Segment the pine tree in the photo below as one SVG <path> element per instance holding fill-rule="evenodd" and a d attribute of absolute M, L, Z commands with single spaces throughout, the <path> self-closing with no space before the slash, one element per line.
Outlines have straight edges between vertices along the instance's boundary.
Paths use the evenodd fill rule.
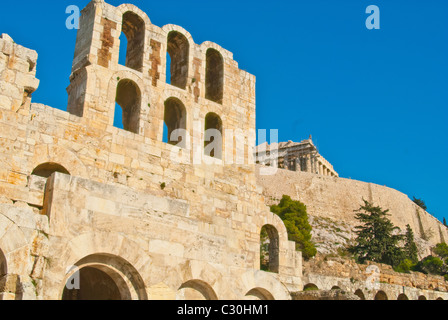
<path fill-rule="evenodd" d="M 391 221 L 387 218 L 389 210 L 384 210 L 380 207 L 374 205 L 363 199 L 364 203 L 356 212 L 356 219 L 360 221 L 362 225 L 357 226 L 355 232 L 357 236 L 355 245 L 349 248 L 349 252 L 355 255 L 359 262 L 363 263 L 369 261 L 388 264 L 394 266 L 398 265 L 404 258 L 404 251 L 397 245 L 405 238 L 396 232 L 398 228 L 393 225 Z"/>
<path fill-rule="evenodd" d="M 444 216 L 443 221 L 444 226 L 448 228 L 448 226 L 445 218 Z"/>
<path fill-rule="evenodd" d="M 410 260 L 415 265 L 418 261 L 418 249 L 416 244 L 414 240 L 414 234 L 412 229 L 409 224 L 406 227 L 404 251 L 406 258 Z"/>
<path fill-rule="evenodd" d="M 425 203 L 422 199 L 418 199 L 414 197 L 416 196 L 413 197 L 413 202 L 423 209 L 424 210 L 426 211 L 427 209 L 427 207 Z"/>

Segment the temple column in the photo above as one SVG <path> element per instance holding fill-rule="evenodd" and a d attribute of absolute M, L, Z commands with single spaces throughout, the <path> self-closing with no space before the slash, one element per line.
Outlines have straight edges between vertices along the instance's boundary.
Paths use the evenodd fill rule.
<path fill-rule="evenodd" d="M 306 158 L 306 172 L 311 173 L 312 173 L 312 168 L 311 155 L 307 155 Z"/>

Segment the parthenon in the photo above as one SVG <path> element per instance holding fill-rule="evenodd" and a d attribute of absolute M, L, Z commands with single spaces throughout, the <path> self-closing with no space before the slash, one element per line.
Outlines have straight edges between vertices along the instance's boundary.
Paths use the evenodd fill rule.
<path fill-rule="evenodd" d="M 278 168 L 285 169 L 292 171 L 298 171 L 311 173 L 326 176 L 339 177 L 339 174 L 335 171 L 333 167 L 319 152 L 312 139 L 312 135 L 309 138 L 298 143 L 292 141 L 268 144 L 266 143 L 260 145 L 256 147 L 256 153 L 255 157 L 258 164 L 268 165 L 277 165 Z"/>

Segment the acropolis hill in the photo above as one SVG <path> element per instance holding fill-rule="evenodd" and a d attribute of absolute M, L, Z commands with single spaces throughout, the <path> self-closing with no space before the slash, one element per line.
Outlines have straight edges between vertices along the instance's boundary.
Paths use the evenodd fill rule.
<path fill-rule="evenodd" d="M 441 277 L 397 274 L 383 265 L 378 289 L 366 290 L 366 267 L 335 259 L 315 259 L 306 263 L 302 262 L 302 255 L 288 239 L 285 224 L 267 207 L 287 195 L 306 204 L 321 253 L 334 252 L 356 223 L 353 212 L 366 199 L 390 211 L 392 222 L 403 229 L 408 223 L 415 232 L 422 257 L 428 254 L 430 246 L 448 240 L 448 229 L 399 191 L 369 183 L 340 178 L 329 163 L 321 157 L 301 159 L 296 171 L 287 170 L 289 161 L 272 175 L 263 175 L 264 165 L 256 164 L 253 155 L 256 110 L 255 77 L 240 69 L 231 52 L 212 42 L 196 44 L 189 32 L 176 25 L 155 26 L 144 12 L 129 3 L 115 8 L 101 0 L 93 0 L 82 12 L 70 78 L 67 112 L 32 102 L 32 94 L 40 86 L 36 74 L 38 53 L 15 43 L 12 35 L 3 34 L 0 39 L 0 248 L 0 299 L 48 300 L 79 299 L 145 300 L 150 299 L 299 299 L 304 288 L 312 284 L 323 290 L 338 288 L 352 296 L 372 299 L 380 293 L 395 301 L 405 290 L 408 299 L 448 299 L 448 284 Z M 264 226 L 268 232 L 271 245 L 270 272 L 260 271 L 260 233 Z M 223 134 L 222 149 L 205 155 L 208 146 L 205 132 L 209 128 Z M 189 137 L 163 143 L 164 125 L 168 128 L 169 136 L 178 129 L 184 129 Z M 126 65 L 119 65 L 121 32 L 127 36 Z M 122 108 L 123 128 L 113 126 L 116 103 Z M 345 230 L 346 234 L 324 231 L 323 223 Z M 80 289 L 69 288 L 76 274 L 80 276 Z M 167 52 L 171 58 L 170 83 L 167 83 Z M 228 136 L 228 130 L 241 133 L 237 139 Z M 189 142 L 200 147 L 199 152 L 189 147 Z M 317 171 L 311 170 L 311 163 L 318 165 Z M 183 161 L 172 161 L 174 154 Z"/>

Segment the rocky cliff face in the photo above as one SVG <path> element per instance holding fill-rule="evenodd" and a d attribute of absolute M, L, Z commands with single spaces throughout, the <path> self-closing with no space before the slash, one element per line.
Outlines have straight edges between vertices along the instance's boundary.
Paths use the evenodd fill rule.
<path fill-rule="evenodd" d="M 343 221 L 339 221 L 329 218 L 314 216 L 309 215 L 309 221 L 313 229 L 312 232 L 312 241 L 314 242 L 319 253 L 325 255 L 342 256 L 346 256 L 346 250 L 349 246 L 354 244 L 356 238 L 355 229 L 356 225 Z M 430 242 L 419 237 L 414 238 L 419 251 L 419 258 L 421 259 L 431 254 L 431 249 L 433 246 Z M 406 230 L 401 230 L 403 234 Z"/>
<path fill-rule="evenodd" d="M 414 232 L 420 258 L 425 257 L 430 254 L 430 247 L 448 239 L 448 229 L 434 217 L 419 207 L 406 195 L 396 190 L 384 186 L 348 179 L 322 176 L 303 172 L 296 172 L 280 169 L 273 175 L 260 175 L 260 170 L 256 169 L 257 183 L 262 187 L 266 205 L 278 204 L 283 195 L 288 195 L 294 200 L 299 200 L 305 204 L 313 230 L 313 240 L 316 244 L 319 252 L 323 254 L 337 254 L 344 250 L 356 237 L 354 229 L 358 222 L 355 218 L 355 212 L 362 204 L 364 199 L 389 211 L 390 219 L 404 233 L 408 223 Z"/>

